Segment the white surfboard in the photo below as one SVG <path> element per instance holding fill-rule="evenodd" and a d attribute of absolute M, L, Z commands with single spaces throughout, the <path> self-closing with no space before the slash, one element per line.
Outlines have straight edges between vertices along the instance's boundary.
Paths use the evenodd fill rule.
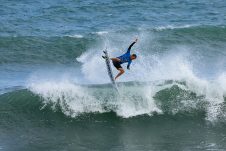
<path fill-rule="evenodd" d="M 118 88 L 115 81 L 112 70 L 109 55 L 108 57 L 108 53 L 106 49 L 104 52 L 105 60 L 106 65 L 109 77 L 113 86 L 117 91 L 118 93 Z"/>

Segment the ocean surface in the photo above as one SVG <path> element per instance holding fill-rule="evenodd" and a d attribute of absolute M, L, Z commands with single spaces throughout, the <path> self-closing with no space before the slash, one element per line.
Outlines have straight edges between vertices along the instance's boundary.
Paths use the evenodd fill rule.
<path fill-rule="evenodd" d="M 226 0 L 220 0 L 133 0 L 129 1 L 115 0 L 1 0 L 0 5 L 0 151 L 139 151 L 216 151 L 226 151 Z M 110 82 L 104 61 L 101 57 L 103 49 L 108 49 L 110 56 L 115 57 L 125 52 L 128 47 L 135 38 L 139 39 L 132 49 L 132 52 L 137 54 L 137 59 L 131 65 L 131 70 L 126 70 L 125 74 L 119 78 L 117 82 L 120 93 L 116 93 Z M 113 69 L 114 75 L 118 72 Z"/>

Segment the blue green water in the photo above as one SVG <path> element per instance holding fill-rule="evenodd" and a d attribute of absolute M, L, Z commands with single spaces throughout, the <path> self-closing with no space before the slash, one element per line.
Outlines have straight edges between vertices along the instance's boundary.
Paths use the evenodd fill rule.
<path fill-rule="evenodd" d="M 0 4 L 0 119 L 0 150 L 13 151 L 59 150 L 104 151 L 108 150 L 115 151 L 153 151 L 226 150 L 226 59 L 226 1 L 222 0 L 196 0 L 129 1 L 113 0 L 99 1 L 89 0 L 85 1 L 77 0 L 36 0 L 32 1 L 24 0 L 2 0 Z M 135 38 L 138 38 L 138 43 L 132 48 L 132 52 L 137 54 L 137 59 L 131 65 L 131 70 L 126 70 L 125 74 L 119 78 L 117 82 L 120 94 L 116 93 L 111 86 L 104 61 L 101 57 L 102 51 L 107 48 L 112 58 L 121 55 Z M 113 69 L 114 76 L 117 71 Z"/>

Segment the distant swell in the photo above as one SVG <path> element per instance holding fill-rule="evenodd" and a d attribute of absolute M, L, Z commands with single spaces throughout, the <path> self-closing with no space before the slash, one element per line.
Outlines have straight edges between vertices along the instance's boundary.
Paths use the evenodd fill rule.
<path fill-rule="evenodd" d="M 89 49 L 94 47 L 101 49 L 105 49 L 106 45 L 106 40 L 110 41 L 109 40 L 117 38 L 121 38 L 126 35 L 133 35 L 140 34 L 141 39 L 144 33 L 147 34 L 150 39 L 154 42 L 149 45 L 145 44 L 145 47 L 149 47 L 153 49 L 161 48 L 165 45 L 171 46 L 176 44 L 185 45 L 205 43 L 210 45 L 212 44 L 214 45 L 213 41 L 218 41 L 218 44 L 222 42 L 221 46 L 224 45 L 226 32 L 225 27 L 221 26 L 191 26 L 187 25 L 183 26 L 174 26 L 170 25 L 168 26 L 162 26 L 154 28 L 149 29 L 133 30 L 128 29 L 127 31 L 103 31 L 82 35 L 70 35 L 49 37 L 35 36 L 4 36 L 0 37 L 0 45 L 1 49 L 0 64 L 12 63 L 27 64 L 59 63 L 64 64 L 75 62 L 74 58 L 78 57 Z M 123 43 L 126 47 L 129 43 L 121 41 L 115 45 L 117 47 Z M 101 45 L 97 41 L 101 40 Z M 156 43 L 157 42 L 158 47 L 156 47 Z M 155 44 L 155 47 L 153 47 L 153 43 Z M 98 45 L 94 44 L 97 43 Z"/>

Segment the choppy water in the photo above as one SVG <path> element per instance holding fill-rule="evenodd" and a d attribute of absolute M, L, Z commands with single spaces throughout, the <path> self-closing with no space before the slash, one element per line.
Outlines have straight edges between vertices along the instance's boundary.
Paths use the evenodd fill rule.
<path fill-rule="evenodd" d="M 3 0 L 0 5 L 0 143 L 0 150 L 97 150 L 126 150 L 130 151 L 163 150 L 226 150 L 226 108 L 225 104 L 226 84 L 226 2 L 222 0 L 176 1 L 123 1 L 117 0 L 95 1 L 91 0 L 85 1 L 75 0 L 67 1 L 63 0 L 31 1 L 13 1 Z M 140 39 L 132 49 L 138 56 L 137 60 L 132 63 L 131 70 L 126 72 L 118 81 L 120 94 L 115 93 L 109 82 L 104 62 L 101 57 L 103 49 L 107 48 L 112 56 L 117 56 L 123 53 L 136 36 Z M 114 75 L 118 72 L 113 69 Z"/>

